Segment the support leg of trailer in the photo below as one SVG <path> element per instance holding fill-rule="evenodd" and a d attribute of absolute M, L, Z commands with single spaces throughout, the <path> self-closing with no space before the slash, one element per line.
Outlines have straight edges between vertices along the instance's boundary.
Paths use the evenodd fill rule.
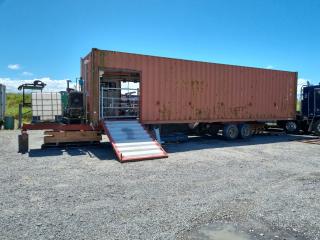
<path fill-rule="evenodd" d="M 160 128 L 157 126 L 155 127 L 154 128 L 156 139 L 160 144 L 161 144 L 165 143 L 161 140 L 160 132 Z"/>
<path fill-rule="evenodd" d="M 18 152 L 23 154 L 28 152 L 29 148 L 28 133 L 26 132 L 22 132 L 18 137 Z"/>
<path fill-rule="evenodd" d="M 19 105 L 19 109 L 18 124 L 18 128 L 21 129 L 22 125 L 22 119 L 23 111 L 22 113 L 23 109 L 23 105 L 21 102 Z"/>

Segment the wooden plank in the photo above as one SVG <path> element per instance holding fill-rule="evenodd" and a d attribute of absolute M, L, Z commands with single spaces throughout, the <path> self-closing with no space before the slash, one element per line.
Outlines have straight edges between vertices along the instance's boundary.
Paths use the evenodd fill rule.
<path fill-rule="evenodd" d="M 60 137 L 58 136 L 65 137 L 67 136 L 72 137 L 80 137 L 84 136 L 85 137 L 90 136 L 94 136 L 98 135 L 99 132 L 95 131 L 46 131 L 45 130 L 44 135 L 55 136 Z"/>
<path fill-rule="evenodd" d="M 48 136 L 44 138 L 44 142 L 45 144 L 50 143 L 66 143 L 70 142 L 68 143 L 77 142 L 97 142 L 101 141 L 101 138 L 99 137 L 93 138 L 89 138 L 73 139 L 75 138 L 71 139 L 70 138 L 68 139 L 57 138 L 49 137 Z"/>
<path fill-rule="evenodd" d="M 33 124 L 23 124 L 22 129 L 23 131 L 32 130 L 46 130 L 65 131 L 82 131 L 80 130 L 86 131 L 90 131 L 94 129 L 89 125 L 87 124 L 69 124 L 51 123 L 35 123 Z M 95 128 L 95 130 L 100 130 L 96 128 Z"/>
<path fill-rule="evenodd" d="M 50 143 L 55 143 L 76 142 L 94 142 L 101 141 L 102 137 L 97 131 L 59 131 L 61 132 L 55 131 L 45 131 L 44 142 L 45 144 Z"/>

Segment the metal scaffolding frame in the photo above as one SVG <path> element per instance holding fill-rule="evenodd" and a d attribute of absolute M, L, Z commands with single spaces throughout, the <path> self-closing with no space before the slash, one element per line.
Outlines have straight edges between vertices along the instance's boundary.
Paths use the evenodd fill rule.
<path fill-rule="evenodd" d="M 106 87 L 102 86 L 100 89 L 100 119 L 109 119 L 138 118 L 140 109 L 140 93 L 139 88 L 135 88 L 129 87 L 128 83 L 128 87 L 122 87 L 118 88 L 110 87 Z"/>

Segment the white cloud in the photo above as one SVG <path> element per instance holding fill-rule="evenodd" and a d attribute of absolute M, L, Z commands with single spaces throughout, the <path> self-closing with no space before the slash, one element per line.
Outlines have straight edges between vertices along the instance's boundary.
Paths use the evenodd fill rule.
<path fill-rule="evenodd" d="M 268 69 L 274 69 L 274 66 L 270 65 L 269 65 L 264 68 Z"/>
<path fill-rule="evenodd" d="M 12 70 L 16 70 L 20 69 L 20 65 L 18 64 L 10 64 L 9 63 L 8 68 Z"/>
<path fill-rule="evenodd" d="M 46 84 L 47 84 L 43 91 L 44 92 L 54 92 L 65 91 L 67 86 L 66 81 L 66 79 L 60 80 L 55 80 L 48 77 L 46 77 L 35 79 L 17 80 L 9 78 L 1 78 L 0 76 L 0 83 L 6 85 L 6 91 L 9 92 L 19 92 L 17 88 L 22 84 L 27 83 L 33 83 L 34 80 L 38 80 L 42 81 Z"/>
<path fill-rule="evenodd" d="M 32 76 L 33 74 L 33 73 L 25 71 L 21 73 L 23 74 L 21 75 L 28 76 Z"/>

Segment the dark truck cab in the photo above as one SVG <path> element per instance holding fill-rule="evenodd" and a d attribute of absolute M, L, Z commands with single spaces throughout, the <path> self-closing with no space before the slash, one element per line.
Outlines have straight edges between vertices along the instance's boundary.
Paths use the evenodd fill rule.
<path fill-rule="evenodd" d="M 301 108 L 301 115 L 306 119 L 313 120 L 314 118 L 318 118 L 319 120 L 320 114 L 320 85 L 316 86 L 309 86 L 303 87 L 302 91 Z"/>
<path fill-rule="evenodd" d="M 299 114 L 297 115 L 298 127 L 306 132 L 313 132 L 317 135 L 320 135 L 320 85 L 316 85 L 318 86 L 304 86 L 302 89 L 301 106 L 301 110 Z"/>
<path fill-rule="evenodd" d="M 301 88 L 301 94 L 300 101 L 301 99 L 300 109 L 297 113 L 296 120 L 284 121 L 278 121 L 278 125 L 283 128 L 289 133 L 295 133 L 301 130 L 306 133 L 313 133 L 316 135 L 320 136 L 320 85 L 316 85 L 314 86 L 310 85 L 306 85 Z"/>
<path fill-rule="evenodd" d="M 297 113 L 297 117 L 296 121 L 288 121 L 285 126 L 286 132 L 294 132 L 302 130 L 306 133 L 313 133 L 320 136 L 320 85 L 310 86 L 312 85 L 302 86 L 301 93 L 301 110 Z"/>

